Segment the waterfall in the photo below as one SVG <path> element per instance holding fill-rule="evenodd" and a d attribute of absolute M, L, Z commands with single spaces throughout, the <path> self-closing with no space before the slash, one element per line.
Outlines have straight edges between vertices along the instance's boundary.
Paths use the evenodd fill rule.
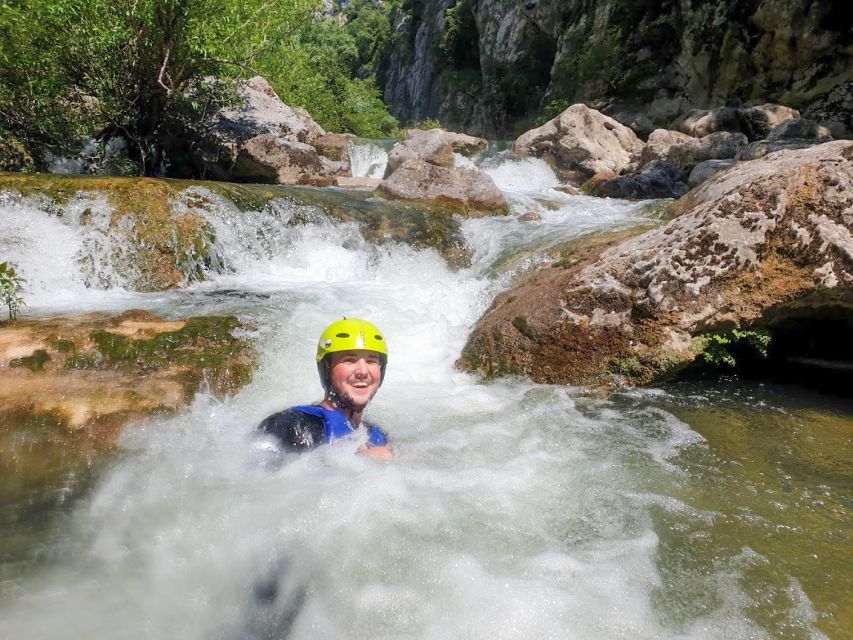
<path fill-rule="evenodd" d="M 347 143 L 351 174 L 354 177 L 364 177 L 376 179 L 383 179 L 388 159 L 388 152 L 394 141 L 386 140 L 375 140 L 349 139 Z"/>

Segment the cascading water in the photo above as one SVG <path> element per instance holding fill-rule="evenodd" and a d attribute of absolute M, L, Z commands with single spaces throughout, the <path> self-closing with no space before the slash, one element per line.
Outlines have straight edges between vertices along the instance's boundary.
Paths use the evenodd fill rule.
<path fill-rule="evenodd" d="M 725 387 L 632 391 L 604 398 L 585 390 L 507 380 L 485 384 L 453 367 L 473 323 L 510 279 L 506 267 L 515 256 L 589 232 L 642 223 L 639 204 L 562 195 L 540 165 L 496 165 L 489 170 L 510 197 L 515 214 L 535 211 L 541 219 L 526 223 L 513 216 L 464 221 L 463 232 L 474 252 L 470 268 L 454 271 L 433 251 L 364 242 L 355 224 L 342 225 L 315 215 L 313 224 L 288 225 L 296 205 L 281 200 L 260 212 L 243 212 L 215 197 L 205 215 L 217 234 L 216 260 L 208 280 L 171 293 L 139 294 L 124 290 L 118 276 L 92 281 L 89 261 L 102 260 L 97 272 L 109 274 L 118 249 L 81 225 L 74 201 L 57 216 L 41 203 L 8 198 L 0 202 L 0 251 L 19 265 L 28 282 L 29 313 L 143 307 L 165 316 L 230 312 L 255 323 L 261 365 L 252 383 L 226 402 L 202 394 L 186 413 L 129 426 L 120 440 L 120 453 L 20 557 L 4 560 L 0 586 L 0 637 L 9 638 L 679 638 L 842 638 L 853 592 L 849 584 L 851 484 L 849 474 L 850 424 L 827 421 L 817 430 L 797 403 L 759 390 Z M 387 430 L 398 457 L 386 464 L 354 455 L 352 443 L 342 441 L 277 465 L 255 446 L 252 430 L 266 414 L 321 396 L 313 359 L 316 338 L 327 323 L 344 315 L 367 317 L 386 332 L 391 354 L 386 382 L 367 413 Z M 756 404 L 775 421 L 772 439 Z M 12 523 L 3 537 L 21 535 Z"/>
<path fill-rule="evenodd" d="M 347 146 L 351 173 L 353 177 L 363 177 L 377 179 L 383 179 L 387 164 L 388 152 L 393 144 L 391 140 L 383 140 L 349 139 Z"/>

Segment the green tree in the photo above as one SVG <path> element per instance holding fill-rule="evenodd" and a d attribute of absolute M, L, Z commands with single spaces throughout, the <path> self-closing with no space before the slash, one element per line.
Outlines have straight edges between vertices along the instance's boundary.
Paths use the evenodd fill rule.
<path fill-rule="evenodd" d="M 253 73 L 253 64 L 263 53 L 294 36 L 316 5 L 314 0 L 88 0 L 5 0 L 0 21 L 0 49 L 4 68 L 0 77 L 0 131 L 15 132 L 28 141 L 61 148 L 70 137 L 97 122 L 108 134 L 121 134 L 128 140 L 133 157 L 145 174 L 156 170 L 161 161 L 162 140 L 177 120 L 188 124 L 204 114 L 204 102 L 214 96 L 220 84 L 208 82 L 209 77 L 228 78 Z"/>
<path fill-rule="evenodd" d="M 292 41 L 264 52 L 256 64 L 287 105 L 305 107 L 317 122 L 327 130 L 353 133 L 367 137 L 380 137 L 394 135 L 398 123 L 388 112 L 387 107 L 382 101 L 373 76 L 363 78 L 355 77 L 363 62 L 356 39 L 338 22 L 317 20 L 306 24 Z"/>

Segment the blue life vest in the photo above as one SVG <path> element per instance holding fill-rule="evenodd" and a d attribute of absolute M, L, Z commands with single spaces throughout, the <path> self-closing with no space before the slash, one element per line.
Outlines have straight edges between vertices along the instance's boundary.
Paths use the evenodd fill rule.
<path fill-rule="evenodd" d="M 355 431 L 345 416 L 339 411 L 326 409 L 317 405 L 293 406 L 289 409 L 322 418 L 324 422 L 324 444 L 328 444 L 333 440 L 349 436 Z M 368 431 L 368 447 L 387 446 L 387 438 L 383 431 L 375 426 L 363 423 Z"/>

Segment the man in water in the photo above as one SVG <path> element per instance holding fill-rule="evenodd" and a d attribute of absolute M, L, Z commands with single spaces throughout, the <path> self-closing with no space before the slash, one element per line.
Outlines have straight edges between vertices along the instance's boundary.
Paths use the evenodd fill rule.
<path fill-rule="evenodd" d="M 363 412 L 383 382 L 388 352 L 384 336 L 376 326 L 364 320 L 347 318 L 330 324 L 323 332 L 318 343 L 316 359 L 321 382 L 325 392 L 323 401 L 317 405 L 295 406 L 272 415 L 262 421 L 258 428 L 261 432 L 275 436 L 278 446 L 288 451 L 306 451 L 340 438 L 351 438 L 359 442 L 358 452 L 378 458 L 387 459 L 393 456 L 384 433 L 381 429 L 362 420 Z"/>

